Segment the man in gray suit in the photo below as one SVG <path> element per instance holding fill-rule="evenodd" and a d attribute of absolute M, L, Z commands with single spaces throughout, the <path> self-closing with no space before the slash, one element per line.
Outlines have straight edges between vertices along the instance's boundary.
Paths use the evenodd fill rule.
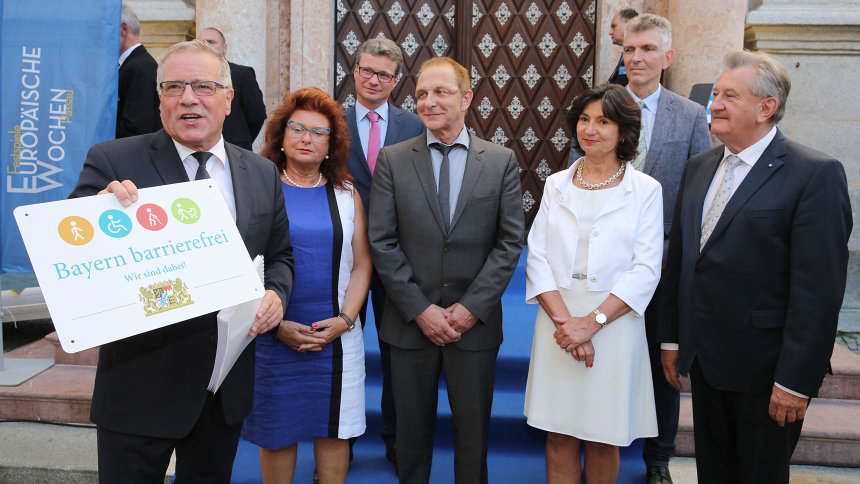
<path fill-rule="evenodd" d="M 662 184 L 664 213 L 664 239 L 668 239 L 681 176 L 687 160 L 692 156 L 711 148 L 710 135 L 703 107 L 664 88 L 660 84 L 661 73 L 673 62 L 674 52 L 671 48 L 671 25 L 667 19 L 653 14 L 644 14 L 628 21 L 623 44 L 623 53 L 628 79 L 627 88 L 642 110 L 642 128 L 640 134 L 639 154 L 633 161 L 634 167 L 658 180 Z M 648 484 L 664 484 L 672 482 L 668 469 L 669 460 L 674 452 L 679 410 L 679 392 L 666 381 L 662 374 L 661 351 L 656 335 L 660 317 L 659 309 L 662 289 L 662 280 L 645 312 L 645 321 L 658 421 L 658 437 L 646 439 L 643 448 L 643 455 L 648 471 Z"/>
<path fill-rule="evenodd" d="M 423 64 L 416 84 L 417 112 L 428 131 L 423 135 L 380 150 L 371 188 L 369 234 L 374 263 L 388 293 L 379 336 L 391 346 L 392 380 L 396 412 L 399 474 L 401 483 L 428 483 L 430 475 L 439 374 L 444 366 L 455 431 L 455 479 L 457 483 L 486 483 L 488 428 L 492 403 L 495 362 L 502 339 L 501 297 L 513 273 L 523 244 L 523 215 L 517 162 L 512 151 L 470 135 L 463 122 L 472 98 L 467 70 L 449 58 L 432 58 Z"/>

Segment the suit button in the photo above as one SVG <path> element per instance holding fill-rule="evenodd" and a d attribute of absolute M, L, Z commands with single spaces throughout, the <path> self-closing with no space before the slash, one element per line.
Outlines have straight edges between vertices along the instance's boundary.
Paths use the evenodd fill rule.
<path fill-rule="evenodd" d="M 445 246 L 443 249 L 443 253 L 448 253 L 450 251 L 450 247 L 449 246 Z"/>
<path fill-rule="evenodd" d="M 214 344 L 217 344 L 217 335 L 214 335 L 210 336 L 210 342 Z"/>
<path fill-rule="evenodd" d="M 694 270 L 697 273 L 702 273 L 703 271 L 703 270 L 700 266 L 696 266 Z"/>
<path fill-rule="evenodd" d="M 589 280 L 592 282 L 596 282 L 597 278 L 596 276 L 591 276 Z"/>
<path fill-rule="evenodd" d="M 593 237 L 598 237 L 599 235 L 599 231 L 595 231 L 592 233 Z"/>

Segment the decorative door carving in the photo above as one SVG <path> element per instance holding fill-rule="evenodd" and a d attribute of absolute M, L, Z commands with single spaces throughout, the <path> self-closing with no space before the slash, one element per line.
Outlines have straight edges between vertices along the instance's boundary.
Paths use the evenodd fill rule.
<path fill-rule="evenodd" d="M 355 103 L 354 84 L 349 80 L 355 60 L 355 49 L 367 38 L 382 36 L 392 39 L 403 49 L 405 59 L 404 74 L 392 95 L 392 103 L 414 112 L 415 76 L 421 64 L 431 56 L 450 56 L 470 69 L 474 96 L 466 122 L 476 135 L 515 150 L 519 162 L 523 191 L 523 209 L 529 226 L 536 213 L 546 177 L 566 166 L 572 134 L 566 124 L 566 109 L 573 97 L 593 84 L 596 0 L 403 0 L 383 1 L 361 0 L 336 0 L 335 98 L 347 107 Z"/>

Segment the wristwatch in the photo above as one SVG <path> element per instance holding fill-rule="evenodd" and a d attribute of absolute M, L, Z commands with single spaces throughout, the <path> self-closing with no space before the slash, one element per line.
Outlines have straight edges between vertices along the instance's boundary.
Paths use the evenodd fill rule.
<path fill-rule="evenodd" d="M 341 312 L 338 316 L 344 320 L 347 324 L 348 330 L 347 328 L 347 332 L 349 332 L 353 330 L 355 326 L 355 322 L 345 314 Z M 605 317 L 604 315 L 604 319 L 605 321 Z"/>
<path fill-rule="evenodd" d="M 595 315 L 595 319 L 597 323 L 601 326 L 601 328 L 605 326 L 607 322 L 607 316 L 598 310 L 600 309 L 596 309 L 592 311 Z"/>

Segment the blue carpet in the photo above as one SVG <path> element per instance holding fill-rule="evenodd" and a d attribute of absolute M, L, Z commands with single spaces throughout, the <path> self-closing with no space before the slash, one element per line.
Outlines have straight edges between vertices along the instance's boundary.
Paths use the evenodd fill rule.
<path fill-rule="evenodd" d="M 525 251 L 513 278 L 502 299 L 504 311 L 504 342 L 501 347 L 497 363 L 495 389 L 488 454 L 489 483 L 545 483 L 544 433 L 528 426 L 523 415 L 524 394 L 537 305 L 524 304 L 525 284 Z M 367 413 L 367 433 L 356 442 L 347 482 L 359 484 L 381 484 L 398 482 L 391 465 L 384 459 L 385 447 L 379 435 L 382 425 L 379 403 L 381 395 L 381 372 L 376 332 L 370 307 L 368 309 L 368 324 L 364 327 L 367 374 L 366 391 Z M 453 483 L 453 437 L 450 414 L 443 382 L 440 386 L 440 392 L 431 483 Z M 232 482 L 238 484 L 261 484 L 257 446 L 241 440 L 234 465 Z M 641 441 L 636 441 L 630 447 L 622 449 L 619 483 L 641 483 L 645 481 L 645 467 L 641 457 Z M 299 442 L 297 466 L 294 482 L 301 484 L 311 484 L 314 465 L 312 442 Z"/>

